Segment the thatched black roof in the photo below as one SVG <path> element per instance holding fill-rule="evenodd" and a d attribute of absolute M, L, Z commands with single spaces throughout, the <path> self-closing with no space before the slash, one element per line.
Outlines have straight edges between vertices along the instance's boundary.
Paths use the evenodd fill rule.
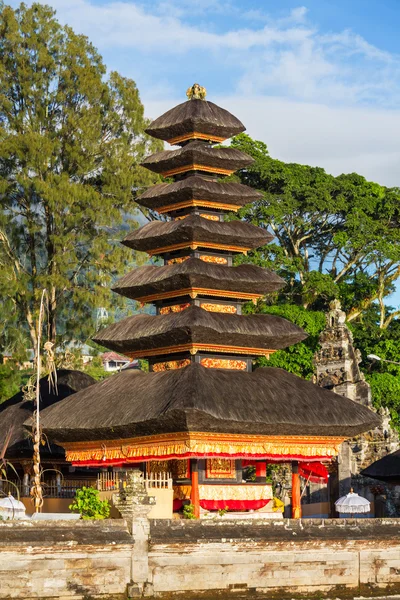
<path fill-rule="evenodd" d="M 400 482 L 400 449 L 374 462 L 368 467 L 361 472 L 362 475 L 379 480 L 390 482 Z"/>
<path fill-rule="evenodd" d="M 185 219 L 165 222 L 155 221 L 149 223 L 139 229 L 133 231 L 124 239 L 122 243 L 132 249 L 142 251 L 154 253 L 158 249 L 186 243 L 197 243 L 201 247 L 201 242 L 252 249 L 268 243 L 274 238 L 268 231 L 242 221 L 233 221 L 227 222 L 213 221 L 203 218 L 198 215 L 188 215 Z"/>
<path fill-rule="evenodd" d="M 112 289 L 116 292 L 126 297 L 137 299 L 151 295 L 191 288 L 203 288 L 213 290 L 222 290 L 263 295 L 280 289 L 286 283 L 272 271 L 250 264 L 244 264 L 234 267 L 230 267 L 207 263 L 197 258 L 191 258 L 182 263 L 167 265 L 162 267 L 147 265 L 134 269 L 119 280 Z"/>
<path fill-rule="evenodd" d="M 249 187 L 239 183 L 223 182 L 200 175 L 193 175 L 170 184 L 164 183 L 153 186 L 137 198 L 137 202 L 141 205 L 154 210 L 160 209 L 175 204 L 195 200 L 211 201 L 217 203 L 235 205 L 239 207 L 258 200 L 262 198 L 262 193 Z"/>
<path fill-rule="evenodd" d="M 225 139 L 242 132 L 246 129 L 239 120 L 226 110 L 209 101 L 199 100 L 194 99 L 180 104 L 162 115 L 152 122 L 145 132 L 156 138 L 166 141 L 194 132 L 210 135 L 210 139 L 219 138 Z"/>
<path fill-rule="evenodd" d="M 148 157 L 140 164 L 148 169 L 159 174 L 168 175 L 171 171 L 185 167 L 187 171 L 193 170 L 193 165 L 198 165 L 218 169 L 228 170 L 232 172 L 250 165 L 254 162 L 253 158 L 234 148 L 228 147 L 213 147 L 208 145 L 203 142 L 193 141 L 179 149 L 159 152 Z M 201 166 L 195 169 L 201 171 Z"/>
<path fill-rule="evenodd" d="M 249 348 L 272 349 L 282 349 L 305 339 L 307 335 L 300 327 L 281 317 L 267 314 L 257 314 L 247 316 L 208 312 L 197 306 L 191 306 L 182 312 L 156 316 L 144 314 L 135 315 L 124 319 L 107 327 L 96 334 L 94 341 L 112 350 L 124 353 L 147 351 L 190 343 L 244 347 L 248 349 L 248 355 L 252 354 Z"/>
<path fill-rule="evenodd" d="M 23 427 L 23 423 L 33 416 L 34 404 L 32 401 L 23 401 L 23 394 L 21 390 L 11 398 L 0 404 L 0 447 L 2 447 L 10 430 L 11 436 L 6 455 L 7 458 L 15 458 L 23 456 L 29 452 L 31 457 L 32 447 L 31 438 L 26 428 Z M 53 389 L 49 390 L 49 385 L 47 377 L 40 378 L 40 395 L 41 399 L 40 406 L 41 410 L 52 405 L 81 390 L 82 390 L 95 383 L 94 379 L 85 373 L 74 370 L 61 369 L 57 371 L 57 392 Z M 42 448 L 41 453 L 45 455 L 49 453 L 63 455 L 63 449 L 51 446 L 50 449 L 47 445 Z"/>
<path fill-rule="evenodd" d="M 252 373 L 204 368 L 196 363 L 185 368 L 158 373 L 146 373 L 139 371 L 122 372 L 77 394 L 45 410 L 42 414 L 42 425 L 47 435 L 58 442 L 86 440 L 122 439 L 136 436 L 191 431 L 197 431 L 242 434 L 344 436 L 351 437 L 376 426 L 379 422 L 377 415 L 362 405 L 320 387 L 278 368 L 261 368 Z"/>

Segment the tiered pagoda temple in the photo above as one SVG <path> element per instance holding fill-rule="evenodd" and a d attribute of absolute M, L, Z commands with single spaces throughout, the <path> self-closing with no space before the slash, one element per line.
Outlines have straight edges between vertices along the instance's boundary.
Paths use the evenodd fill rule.
<path fill-rule="evenodd" d="M 143 166 L 171 180 L 154 186 L 137 199 L 138 203 L 169 218 L 164 221 L 154 221 L 129 234 L 123 243 L 130 248 L 163 258 L 163 266 L 144 265 L 127 274 L 112 288 L 119 294 L 156 307 L 156 315 L 138 314 L 100 330 L 94 341 L 132 358 L 148 358 L 149 373 L 127 369 L 60 402 L 42 412 L 42 426 L 48 437 L 65 447 L 67 459 L 73 464 L 92 467 L 140 465 L 149 472 L 166 471 L 173 473 L 176 507 L 191 498 L 197 517 L 201 508 L 211 510 L 227 507 L 231 510 L 261 509 L 271 500 L 271 487 L 265 484 L 267 462 L 292 462 L 292 516 L 301 516 L 299 471 L 335 458 L 341 441 L 377 425 L 377 416 L 367 408 L 277 368 L 253 368 L 253 360 L 294 344 L 307 337 L 301 328 L 282 318 L 268 314 L 242 315 L 242 305 L 279 289 L 285 284 L 275 273 L 251 264 L 232 265 L 234 256 L 270 242 L 270 232 L 241 221 L 225 221 L 226 214 L 263 197 L 259 192 L 238 183 L 226 182 L 220 179 L 252 164 L 253 159 L 236 149 L 218 144 L 245 130 L 241 122 L 225 110 L 204 99 L 204 89 L 196 84 L 188 90 L 189 99 L 152 122 L 147 133 L 180 148 L 157 153 L 145 159 Z M 256 464 L 256 483 L 242 482 L 243 464 Z"/>

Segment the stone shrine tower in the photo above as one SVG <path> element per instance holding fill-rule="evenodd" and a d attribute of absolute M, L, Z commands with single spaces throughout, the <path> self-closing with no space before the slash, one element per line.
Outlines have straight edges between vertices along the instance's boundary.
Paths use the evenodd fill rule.
<path fill-rule="evenodd" d="M 330 303 L 330 309 L 326 316 L 327 325 L 319 337 L 321 348 L 316 354 L 314 360 L 316 371 L 316 383 L 320 386 L 358 402 L 368 407 L 372 406 L 370 385 L 365 381 L 364 376 L 359 367 L 361 360 L 361 354 L 353 345 L 353 336 L 346 323 L 346 314 L 341 308 L 340 301 L 335 300 Z"/>
<path fill-rule="evenodd" d="M 314 356 L 315 376 L 314 380 L 318 385 L 370 408 L 375 411 L 372 406 L 371 389 L 359 367 L 361 360 L 361 354 L 359 350 L 354 348 L 352 334 L 346 323 L 346 315 L 337 299 L 329 304 L 329 311 L 326 315 L 326 327 L 321 333 L 319 339 L 321 348 Z M 381 420 L 380 425 L 341 444 L 336 468 L 332 469 L 330 480 L 332 499 L 348 493 L 350 487 L 354 487 L 357 492 L 372 499 L 370 491 L 371 482 L 360 475 L 360 471 L 378 459 L 397 449 L 399 444 L 399 437 L 397 432 L 389 425 L 390 415 L 388 408 L 381 407 L 377 412 Z"/>

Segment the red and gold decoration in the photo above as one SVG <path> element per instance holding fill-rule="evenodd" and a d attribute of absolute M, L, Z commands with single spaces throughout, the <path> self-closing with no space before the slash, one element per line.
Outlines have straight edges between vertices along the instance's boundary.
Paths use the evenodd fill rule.
<path fill-rule="evenodd" d="M 178 257 L 169 259 L 167 262 L 168 265 L 175 264 L 181 264 L 190 258 L 190 256 L 184 256 L 182 257 Z"/>
<path fill-rule="evenodd" d="M 220 219 L 218 215 L 214 215 L 205 213 L 200 213 L 200 216 L 205 219 L 215 221 L 219 221 Z"/>
<path fill-rule="evenodd" d="M 190 467 L 188 458 L 181 460 L 168 460 L 150 461 L 146 463 L 146 470 L 147 474 L 154 474 L 161 473 L 170 474 L 173 479 L 176 480 L 190 479 Z"/>
<path fill-rule="evenodd" d="M 190 303 L 186 303 L 182 304 L 176 305 L 162 307 L 159 312 L 162 315 L 164 315 L 172 313 L 177 313 L 181 312 L 186 309 L 190 306 Z"/>
<path fill-rule="evenodd" d="M 230 459 L 213 458 L 209 459 L 206 459 L 206 478 L 211 479 L 236 479 L 236 470 L 235 461 Z"/>
<path fill-rule="evenodd" d="M 246 361 L 231 359 L 202 358 L 199 363 L 204 367 L 208 368 L 229 369 L 246 371 L 247 367 L 247 363 Z"/>
<path fill-rule="evenodd" d="M 170 370 L 179 369 L 183 368 L 187 366 L 191 363 L 190 359 L 184 359 L 180 360 L 172 361 L 168 361 L 157 363 L 155 363 L 152 368 L 154 372 L 161 372 Z"/>
<path fill-rule="evenodd" d="M 270 484 L 262 485 L 253 485 L 249 484 L 245 485 L 215 485 L 209 484 L 205 485 L 199 484 L 199 493 L 200 505 L 203 509 L 210 510 L 225 510 L 236 511 L 257 510 L 266 506 L 273 498 L 272 487 Z"/>
<path fill-rule="evenodd" d="M 301 460 L 305 462 L 328 460 L 337 455 L 340 444 L 344 441 L 344 437 L 288 436 L 263 436 L 193 432 L 137 437 L 131 439 L 107 441 L 101 444 L 92 441 L 82 442 L 65 442 L 66 456 L 68 461 L 75 464 L 83 464 L 103 467 L 105 462 L 110 465 L 149 460 L 166 460 L 174 458 L 181 459 L 187 457 L 247 458 L 269 459 L 273 461 L 282 462 L 294 460 Z"/>
<path fill-rule="evenodd" d="M 213 312 L 229 314 L 236 314 L 237 312 L 237 307 L 233 305 L 220 304 L 212 303 L 201 303 L 200 306 L 203 309 L 209 312 Z"/>
<path fill-rule="evenodd" d="M 206 255 L 200 255 L 200 259 L 205 262 L 215 264 L 222 265 L 226 265 L 228 264 L 228 260 L 224 257 L 220 256 Z"/>

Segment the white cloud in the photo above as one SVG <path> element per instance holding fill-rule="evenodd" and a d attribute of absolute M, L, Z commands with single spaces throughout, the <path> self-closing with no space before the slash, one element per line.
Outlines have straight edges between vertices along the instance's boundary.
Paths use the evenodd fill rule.
<path fill-rule="evenodd" d="M 113 0 L 98 5 L 90 0 L 53 0 L 52 4 L 57 9 L 59 18 L 77 30 L 87 34 L 102 52 L 131 50 L 149 56 L 159 56 L 160 71 L 165 60 L 172 62 L 174 56 L 184 61 L 189 52 L 194 63 L 203 65 L 208 61 L 211 75 L 225 69 L 236 70 L 236 90 L 259 94 L 283 95 L 293 99 L 310 100 L 331 104 L 339 102 L 343 104 L 367 103 L 393 107 L 398 105 L 400 98 L 400 58 L 374 46 L 357 34 L 349 30 L 327 34 L 322 33 L 309 21 L 306 7 L 301 6 L 291 11 L 287 16 L 273 20 L 268 13 L 260 13 L 258 19 L 247 21 L 249 26 L 243 27 L 242 15 L 255 18 L 260 11 L 243 10 L 239 13 L 238 3 L 212 0 L 197 3 L 187 0 L 161 0 L 157 3 Z M 217 11 L 231 11 L 225 31 L 216 31 L 214 18 Z M 201 12 L 202 20 L 192 18 L 196 12 Z"/>
<path fill-rule="evenodd" d="M 368 108 L 340 107 L 335 108 L 313 103 L 302 103 L 281 98 L 267 98 L 260 96 L 240 96 L 214 97 L 210 95 L 210 99 L 231 111 L 246 125 L 248 134 L 252 137 L 266 142 L 271 156 L 287 162 L 295 162 L 323 167 L 329 172 L 335 175 L 342 173 L 357 172 L 368 179 L 390 186 L 400 185 L 399 167 L 400 163 L 400 111 L 377 110 Z M 145 99 L 146 113 L 153 119 L 183 100 L 172 97 L 157 101 Z"/>
<path fill-rule="evenodd" d="M 186 87 L 197 79 L 209 88 L 209 97 L 236 113 L 247 126 L 250 135 L 267 143 L 273 156 L 286 160 L 323 166 L 332 173 L 356 171 L 373 180 L 390 185 L 400 184 L 398 140 L 400 136 L 400 58 L 371 44 L 355 32 L 348 30 L 329 33 L 321 32 L 311 21 L 306 7 L 301 6 L 274 20 L 267 12 L 246 10 L 246 1 L 240 6 L 236 0 L 205 0 L 197 3 L 192 0 L 125 1 L 109 0 L 98 4 L 93 0 L 48 0 L 57 10 L 60 21 L 87 35 L 105 56 L 106 60 L 125 75 L 137 80 L 148 115 L 155 117 L 183 100 Z M 226 97 L 212 98 L 212 84 L 227 91 Z M 217 29 L 217 16 L 225 12 L 230 18 L 223 19 L 224 29 Z M 172 91 L 178 82 L 182 89 L 180 98 L 176 99 Z"/>

